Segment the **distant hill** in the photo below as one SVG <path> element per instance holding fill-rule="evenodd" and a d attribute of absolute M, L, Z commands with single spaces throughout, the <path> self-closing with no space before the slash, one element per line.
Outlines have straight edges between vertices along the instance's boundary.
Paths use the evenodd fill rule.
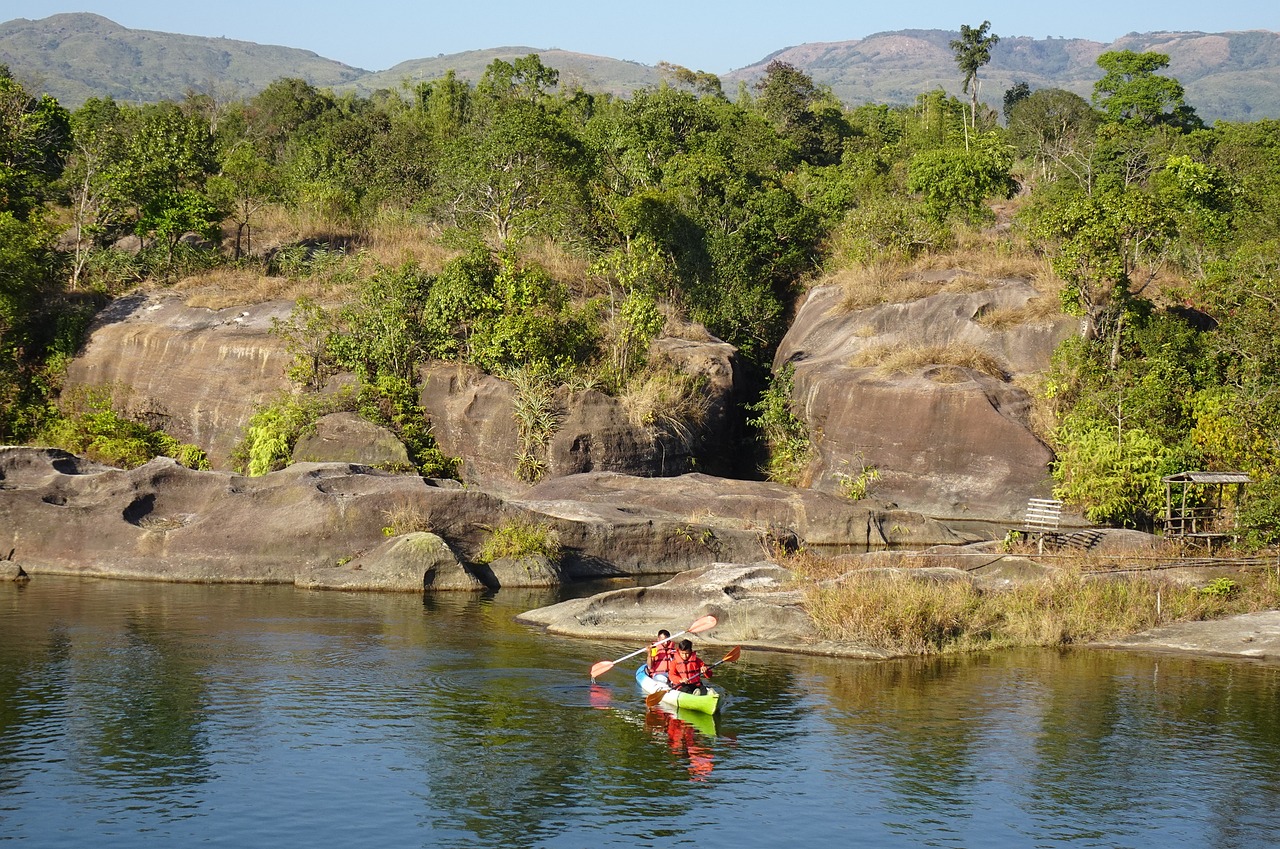
<path fill-rule="evenodd" d="M 1280 117 L 1280 32 L 1249 31 L 1210 34 L 1197 32 L 1131 33 L 1109 44 L 1077 39 L 1034 39 L 1027 37 L 1003 37 L 992 52 L 991 63 L 980 71 L 981 98 L 994 107 L 1002 105 L 1003 93 L 1017 81 L 1026 81 L 1033 89 L 1053 87 L 1069 90 L 1088 98 L 1101 72 L 1095 62 L 1102 53 L 1113 50 L 1154 51 L 1170 56 L 1170 66 L 1163 73 L 1178 79 L 1186 90 L 1186 99 L 1203 119 L 1241 121 Z M 938 88 L 960 95 L 960 80 L 949 43 L 958 33 L 941 30 L 905 30 L 875 34 L 859 40 L 801 45 L 780 50 L 751 66 L 722 75 L 726 85 L 740 79 L 756 79 L 771 60 L 781 60 L 805 71 L 819 84 L 828 85 L 843 102 L 853 105 L 869 102 L 910 103 L 922 92 Z"/>
<path fill-rule="evenodd" d="M 91 97 L 109 96 L 125 102 L 149 102 L 180 98 L 190 89 L 228 97 L 251 96 L 282 76 L 301 77 L 319 87 L 336 87 L 352 83 L 370 72 L 321 57 L 311 51 L 219 38 L 198 37 L 125 28 L 103 17 L 87 13 L 58 14 L 39 20 L 15 19 L 0 25 L 0 64 L 7 64 L 18 79 L 54 96 L 66 107 L 75 108 Z"/>
<path fill-rule="evenodd" d="M 581 88 L 588 91 L 625 95 L 637 89 L 658 84 L 661 76 L 655 67 L 638 63 L 555 49 L 549 50 L 515 46 L 465 52 L 403 62 L 385 71 L 368 74 L 356 82 L 356 89 L 366 94 L 381 88 L 396 89 L 405 81 L 411 84 L 442 77 L 451 69 L 461 78 L 475 81 L 479 79 L 487 66 L 497 59 L 509 62 L 536 52 L 544 65 L 558 70 L 561 88 Z"/>
<path fill-rule="evenodd" d="M 21 79 L 73 109 L 92 96 L 110 95 L 120 100 L 146 102 L 183 96 L 190 88 L 223 96 L 251 96 L 281 77 L 299 77 L 318 87 L 364 94 L 443 76 L 451 68 L 463 79 L 477 80 L 486 66 L 499 57 L 507 61 L 535 52 L 560 73 L 561 85 L 622 95 L 661 80 L 657 67 L 585 54 L 528 47 L 503 47 L 406 61 L 386 71 L 370 72 L 320 57 L 311 51 L 231 40 L 131 30 L 96 15 L 78 13 L 0 23 L 0 59 Z M 1280 117 L 1280 33 L 1264 31 L 1218 33 L 1182 32 L 1132 33 L 1108 44 L 1078 39 L 1040 39 L 1003 35 L 981 75 L 981 99 L 998 108 L 1005 90 L 1018 80 L 1037 88 L 1060 87 L 1088 97 L 1101 73 L 1095 59 L 1108 50 L 1159 51 L 1171 57 L 1168 73 L 1185 85 L 1188 101 L 1205 120 L 1251 120 Z M 949 43 L 958 33 L 942 30 L 904 30 L 875 34 L 862 39 L 787 47 L 751 66 L 721 74 L 725 90 L 732 98 L 738 81 L 755 81 L 774 58 L 793 64 L 853 107 L 867 102 L 910 103 L 921 93 L 938 87 L 960 96 L 960 79 Z"/>

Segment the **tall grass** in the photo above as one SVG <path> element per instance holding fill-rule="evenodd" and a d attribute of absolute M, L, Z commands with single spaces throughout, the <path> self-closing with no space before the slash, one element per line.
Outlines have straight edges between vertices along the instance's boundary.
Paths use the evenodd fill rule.
<path fill-rule="evenodd" d="M 976 371 L 1003 380 L 1009 378 L 1005 368 L 996 358 L 976 347 L 957 343 L 942 345 L 910 345 L 903 343 L 886 342 L 868 345 L 857 352 L 848 362 L 851 367 L 875 367 L 879 373 L 884 375 L 907 374 L 927 366 L 948 366 Z"/>
<path fill-rule="evenodd" d="M 805 606 L 824 638 L 852 642 L 898 655 L 929 655 L 1021 646 L 1061 646 L 1122 637 L 1160 625 L 1208 619 L 1280 607 L 1280 582 L 1273 571 L 1242 573 L 1197 587 L 1154 576 L 1092 572 L 1076 564 L 1055 570 L 1050 577 L 995 591 L 982 589 L 962 575 L 912 574 L 911 570 L 861 569 L 831 580 L 802 579 Z M 801 563 L 795 571 L 821 574 L 832 569 L 830 564 L 819 568 Z"/>

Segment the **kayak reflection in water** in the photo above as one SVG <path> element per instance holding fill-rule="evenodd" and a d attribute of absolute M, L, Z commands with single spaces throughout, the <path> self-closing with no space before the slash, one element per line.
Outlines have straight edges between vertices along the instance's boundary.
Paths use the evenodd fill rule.
<path fill-rule="evenodd" d="M 698 742 L 695 725 L 665 710 L 650 710 L 646 716 L 646 725 L 656 736 L 665 732 L 669 749 L 678 761 L 684 761 L 692 781 L 704 781 L 714 768 L 714 759 L 711 748 Z"/>

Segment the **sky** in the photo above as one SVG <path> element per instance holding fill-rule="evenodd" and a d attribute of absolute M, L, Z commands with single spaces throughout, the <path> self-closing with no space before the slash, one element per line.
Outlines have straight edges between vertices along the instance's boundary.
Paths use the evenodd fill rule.
<path fill-rule="evenodd" d="M 162 0 L 13 0 L 0 3 L 0 22 L 20 18 L 37 19 L 64 12 L 93 12 L 129 28 L 232 39 L 299 48 L 366 70 L 382 71 L 403 61 L 504 46 L 567 50 L 654 65 L 661 61 L 718 74 L 753 64 L 777 50 L 801 44 L 859 39 L 878 32 L 903 29 L 958 29 L 963 23 L 976 27 L 988 19 L 996 35 L 1081 38 L 1108 43 L 1130 32 L 1181 31 L 1280 30 L 1280 5 L 1273 0 L 1078 0 L 1063 2 L 996 0 L 962 6 L 953 2 L 870 2 L 822 0 L 650 0 L 644 3 L 570 0 L 449 0 L 311 0 L 305 3 L 279 3 L 268 0 L 218 0 L 208 3 Z"/>

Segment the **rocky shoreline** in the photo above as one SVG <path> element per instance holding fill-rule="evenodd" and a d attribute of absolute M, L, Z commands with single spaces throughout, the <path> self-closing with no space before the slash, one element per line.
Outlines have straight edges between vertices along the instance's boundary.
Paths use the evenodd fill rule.
<path fill-rule="evenodd" d="M 601 472 L 555 478 L 514 500 L 452 482 L 383 473 L 349 463 L 300 463 L 260 478 L 185 469 L 165 457 L 126 472 L 53 449 L 0 447 L 0 579 L 17 580 L 57 575 L 182 582 L 291 584 L 306 589 L 377 591 L 475 591 L 603 578 L 671 577 L 659 584 L 618 589 L 526 612 L 519 620 L 570 637 L 646 641 L 657 629 L 713 614 L 720 623 L 701 643 L 874 660 L 887 655 L 855 644 L 823 640 L 803 607 L 790 572 L 768 558 L 778 547 L 843 545 L 880 552 L 902 544 L 932 545 L 928 579 L 964 579 L 993 585 L 1037 578 L 1045 566 L 983 546 L 927 516 L 762 482 L 735 481 L 696 475 L 652 479 Z M 1179 652 L 1280 662 L 1280 610 L 1217 621 L 1173 625 L 1103 644 L 1099 648 Z M 493 527 L 510 518 L 554 526 L 566 549 L 562 560 L 480 562 L 476 554 Z M 1100 545 L 1143 545 L 1145 540 L 1114 531 Z M 400 531 L 387 523 L 408 512 L 417 528 Z"/>

